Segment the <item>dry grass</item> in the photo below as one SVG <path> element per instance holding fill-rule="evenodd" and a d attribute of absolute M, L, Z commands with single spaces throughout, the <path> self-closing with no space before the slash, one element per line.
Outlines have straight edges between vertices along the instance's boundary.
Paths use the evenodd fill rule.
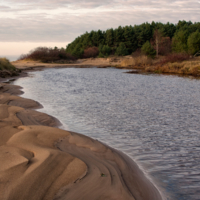
<path fill-rule="evenodd" d="M 188 60 L 190 59 L 190 55 L 185 53 L 171 53 L 173 54 L 169 54 L 165 56 L 161 59 L 160 60 L 157 64 L 159 65 L 163 65 L 167 63 L 184 62 L 182 61 Z"/>
<path fill-rule="evenodd" d="M 124 59 L 121 63 L 121 68 L 134 69 L 139 69 L 139 68 L 146 72 L 159 73 L 160 73 L 183 74 L 188 75 L 200 76 L 200 57 L 198 58 L 192 58 L 194 59 L 189 58 L 187 54 L 171 54 L 169 55 L 160 57 L 154 60 L 146 56 L 142 55 L 133 57 L 134 58 L 128 58 Z"/>
<path fill-rule="evenodd" d="M 197 59 L 185 61 L 181 62 L 167 63 L 161 66 L 162 65 L 157 65 L 153 67 L 147 67 L 146 66 L 145 71 L 150 72 L 163 73 L 167 73 L 182 74 L 189 75 L 200 76 L 200 58 L 197 58 Z"/>
<path fill-rule="evenodd" d="M 8 76 L 14 76 L 19 75 L 17 74 L 21 71 L 17 69 L 10 63 L 10 61 L 8 59 L 4 58 L 0 58 L 0 77 L 3 78 L 7 77 Z"/>
<path fill-rule="evenodd" d="M 124 67 L 143 67 L 147 66 L 152 65 L 153 61 L 152 59 L 144 55 L 140 55 L 142 56 L 139 56 L 131 58 L 125 59 L 121 62 L 121 66 Z"/>
<path fill-rule="evenodd" d="M 14 71 L 15 69 L 15 68 L 10 62 L 7 58 L 0 58 L 0 70 L 9 70 Z"/>
<path fill-rule="evenodd" d="M 194 61 L 186 61 L 179 63 L 175 62 L 177 63 L 167 63 L 167 68 L 168 66 L 169 70 L 173 71 L 177 71 L 178 73 L 189 74 L 196 75 L 194 74 L 199 74 L 200 70 L 199 72 L 200 68 L 200 61 L 192 60 Z"/>

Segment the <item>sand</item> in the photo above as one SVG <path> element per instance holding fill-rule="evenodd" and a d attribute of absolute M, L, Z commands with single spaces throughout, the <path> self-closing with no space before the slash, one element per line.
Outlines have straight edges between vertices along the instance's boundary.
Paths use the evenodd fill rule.
<path fill-rule="evenodd" d="M 53 63 L 42 63 L 38 61 L 26 60 L 15 61 L 11 63 L 16 67 L 16 68 L 24 70 L 28 69 L 41 68 L 49 68 L 62 67 L 66 68 L 71 67 L 85 68 L 90 67 L 95 67 L 93 66 L 99 67 L 103 67 L 101 68 L 108 67 L 113 67 L 117 66 L 121 64 L 122 60 L 127 59 L 127 57 L 131 57 L 129 56 L 123 56 L 125 57 L 120 57 L 102 58 L 96 58 L 80 59 L 76 60 L 78 61 L 71 62 L 67 64 Z"/>
<path fill-rule="evenodd" d="M 52 116 L 33 110 L 42 106 L 39 103 L 32 100 L 23 98 L 15 95 L 21 94 L 20 87 L 3 83 L 0 86 L 0 181 L 0 199 L 3 200 L 96 200 L 135 200 L 158 200 L 162 199 L 160 193 L 134 162 L 126 155 L 98 141 L 77 133 L 68 132 L 57 128 L 60 122 Z"/>

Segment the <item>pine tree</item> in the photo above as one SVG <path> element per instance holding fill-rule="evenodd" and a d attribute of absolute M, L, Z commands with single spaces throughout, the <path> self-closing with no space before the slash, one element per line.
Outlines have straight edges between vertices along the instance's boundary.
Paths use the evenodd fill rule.
<path fill-rule="evenodd" d="M 152 46 L 151 45 L 149 41 L 145 41 L 147 42 L 142 46 L 141 50 L 142 52 L 143 53 L 148 56 L 154 58 L 156 54 L 156 52 Z"/>
<path fill-rule="evenodd" d="M 128 54 L 128 51 L 124 43 L 120 43 L 119 47 L 117 48 L 115 54 L 119 56 L 124 56 Z"/>
<path fill-rule="evenodd" d="M 187 47 L 188 34 L 189 35 L 187 30 L 181 30 L 177 32 L 176 31 L 175 35 L 172 40 L 172 49 L 174 52 L 181 53 L 187 52 L 188 48 Z"/>
<path fill-rule="evenodd" d="M 193 55 L 199 51 L 200 51 L 200 33 L 197 29 L 197 31 L 191 34 L 190 35 L 188 38 L 187 45 L 188 43 L 188 53 L 192 54 Z"/>

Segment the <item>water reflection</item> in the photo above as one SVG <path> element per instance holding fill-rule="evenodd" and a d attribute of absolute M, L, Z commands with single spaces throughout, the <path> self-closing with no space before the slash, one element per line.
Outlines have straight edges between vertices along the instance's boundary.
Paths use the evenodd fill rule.
<path fill-rule="evenodd" d="M 89 136 L 100 140 L 112 146 L 125 152 L 137 161 L 153 178 L 164 190 L 169 195 L 169 199 L 194 200 L 200 199 L 200 125 L 199 121 L 200 115 L 200 81 L 195 79 L 191 79 L 172 76 L 162 76 L 131 74 L 122 73 L 122 70 L 112 69 L 72 69 L 50 69 L 40 72 L 32 72 L 33 78 L 25 78 L 17 80 L 16 83 L 24 87 L 25 97 L 36 99 L 44 105 L 43 111 L 55 116 L 61 120 L 66 129 L 85 134 Z"/>

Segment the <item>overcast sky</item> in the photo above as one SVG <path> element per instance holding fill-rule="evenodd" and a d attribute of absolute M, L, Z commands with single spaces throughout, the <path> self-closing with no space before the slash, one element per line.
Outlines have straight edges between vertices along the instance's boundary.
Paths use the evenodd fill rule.
<path fill-rule="evenodd" d="M 176 1 L 168 0 L 157 0 L 152 1 L 144 0 L 65 0 L 35 0 L 34 2 L 29 0 L 0 0 L 0 56 L 5 55 L 18 55 L 28 52 L 35 47 L 39 46 L 64 47 L 78 36 L 88 31 L 102 29 L 100 30 L 105 30 L 109 28 L 116 28 L 120 26 L 139 24 L 152 21 L 165 23 L 167 22 L 176 23 L 180 20 L 190 20 L 194 22 L 200 21 L 200 0 L 180 0 Z"/>

